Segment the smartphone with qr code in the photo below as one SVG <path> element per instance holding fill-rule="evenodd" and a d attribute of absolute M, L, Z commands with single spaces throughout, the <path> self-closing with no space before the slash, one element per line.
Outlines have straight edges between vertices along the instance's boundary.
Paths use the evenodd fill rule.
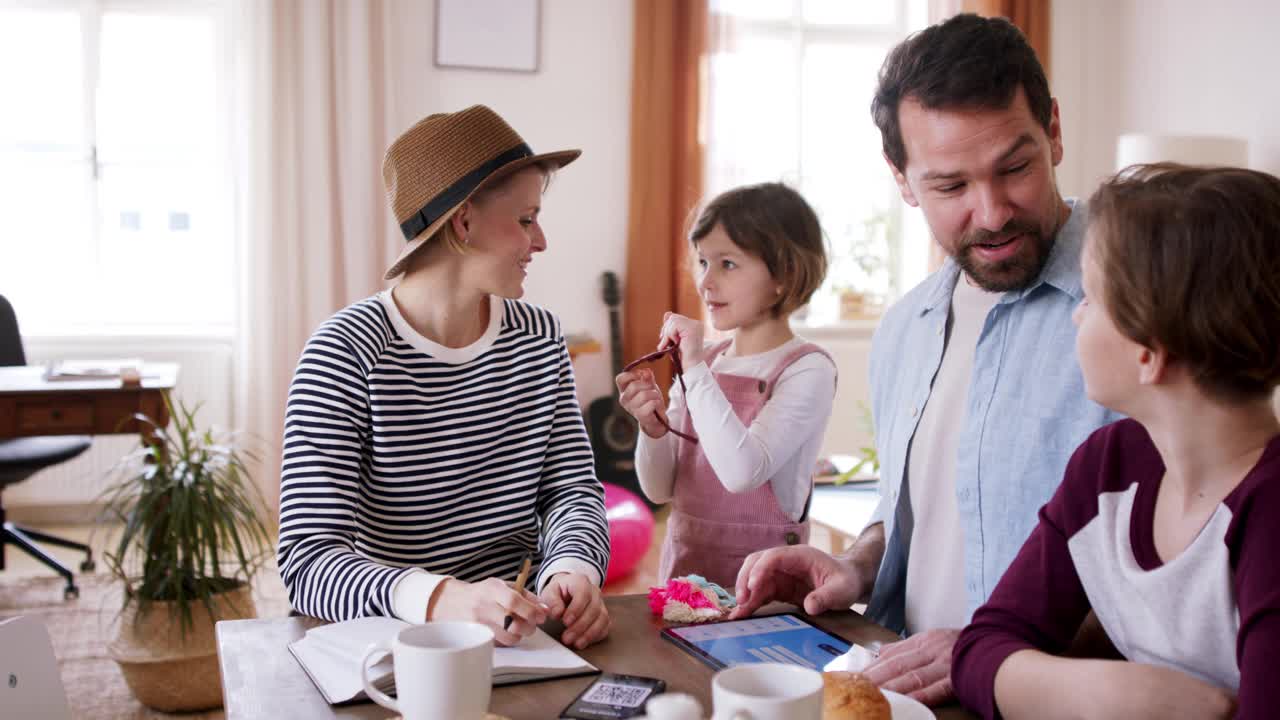
<path fill-rule="evenodd" d="M 584 720 L 611 720 L 619 718 L 632 718 L 643 714 L 645 704 L 652 696 L 665 692 L 666 684 L 664 680 L 629 675 L 602 673 L 561 713 L 561 719 Z"/>

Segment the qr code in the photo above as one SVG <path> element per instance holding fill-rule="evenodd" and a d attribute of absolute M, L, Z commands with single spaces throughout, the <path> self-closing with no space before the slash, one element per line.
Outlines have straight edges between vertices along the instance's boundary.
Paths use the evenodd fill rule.
<path fill-rule="evenodd" d="M 631 708 L 640 707 L 651 692 L 650 688 L 638 686 L 599 682 L 593 686 L 589 692 L 583 699 L 587 702 Z"/>

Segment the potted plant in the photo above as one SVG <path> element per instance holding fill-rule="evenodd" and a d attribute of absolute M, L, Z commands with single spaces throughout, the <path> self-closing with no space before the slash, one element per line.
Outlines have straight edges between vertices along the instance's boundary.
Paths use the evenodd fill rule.
<path fill-rule="evenodd" d="M 833 278 L 832 288 L 837 298 L 837 314 L 840 321 L 875 320 L 882 312 L 886 298 L 892 294 L 893 280 L 890 270 L 896 261 L 894 245 L 890 240 L 896 230 L 894 213 L 889 210 L 876 210 L 859 222 L 847 224 L 839 235 L 842 242 L 836 250 L 829 276 Z"/>
<path fill-rule="evenodd" d="M 271 548 L 270 535 L 263 520 L 265 505 L 247 473 L 243 459 L 251 457 L 235 434 L 196 430 L 195 410 L 180 403 L 176 409 L 165 399 L 173 422 L 167 427 L 143 414 L 134 417 L 150 429 L 139 447 L 114 466 L 111 483 L 101 496 L 108 516 L 124 525 L 119 541 L 104 556 L 110 573 L 124 584 L 123 606 L 109 650 L 135 696 L 144 704 L 162 711 L 194 710 L 221 707 L 222 697 L 214 634 L 215 621 L 255 617 L 249 582 Z"/>

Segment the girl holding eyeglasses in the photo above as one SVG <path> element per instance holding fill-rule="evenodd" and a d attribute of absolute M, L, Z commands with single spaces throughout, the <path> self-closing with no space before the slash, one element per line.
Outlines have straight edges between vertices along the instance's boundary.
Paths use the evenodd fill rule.
<path fill-rule="evenodd" d="M 636 418 L 642 430 L 636 452 L 637 471 L 644 493 L 654 502 L 672 502 L 660 564 L 661 581 L 693 573 L 730 588 L 744 559 L 753 552 L 771 547 L 808 542 L 808 511 L 814 465 L 831 411 L 837 372 L 828 352 L 794 334 L 789 323 L 791 314 L 806 303 L 825 278 L 827 259 L 818 217 L 798 192 L 777 182 L 736 188 L 716 197 L 701 211 L 690 234 L 698 290 L 712 328 L 731 334 L 726 341 L 707 343 L 703 321 L 668 312 L 661 327 L 659 348 L 677 348 L 683 365 L 683 385 L 674 385 L 667 403 L 647 367 L 623 372 L 616 377 L 622 406 Z"/>

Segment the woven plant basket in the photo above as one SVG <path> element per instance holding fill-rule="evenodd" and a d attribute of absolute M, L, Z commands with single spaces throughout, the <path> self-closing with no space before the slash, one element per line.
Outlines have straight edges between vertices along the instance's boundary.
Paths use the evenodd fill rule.
<path fill-rule="evenodd" d="M 130 604 L 119 618 L 116 637 L 108 646 L 109 654 L 118 665 L 131 691 L 140 702 L 154 709 L 167 712 L 204 710 L 222 707 L 223 703 L 214 629 L 215 621 L 254 618 L 256 614 L 249 586 L 244 586 L 215 596 L 213 618 L 201 602 L 192 606 L 192 624 L 183 636 L 180 619 L 171 613 L 172 603 L 154 602 L 144 617 L 138 620 L 136 605 Z"/>

